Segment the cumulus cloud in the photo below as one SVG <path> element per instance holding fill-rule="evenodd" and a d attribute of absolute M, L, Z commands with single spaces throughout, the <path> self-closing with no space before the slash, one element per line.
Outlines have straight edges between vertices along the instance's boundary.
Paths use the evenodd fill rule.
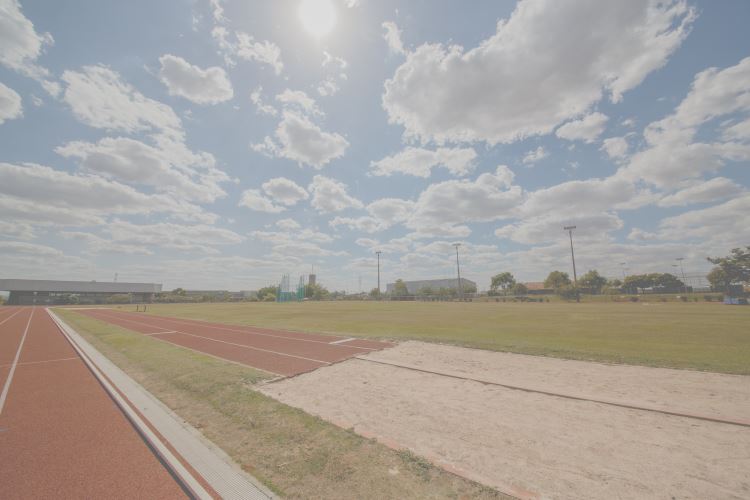
<path fill-rule="evenodd" d="M 738 64 L 725 69 L 710 68 L 697 74 L 689 92 L 672 114 L 647 126 L 643 134 L 649 147 L 632 156 L 622 175 L 640 179 L 661 187 L 668 187 L 682 180 L 693 179 L 718 170 L 728 161 L 750 161 L 750 143 L 733 141 L 734 137 L 712 142 L 694 141 L 701 126 L 718 117 L 733 114 L 750 112 L 750 57 L 741 60 Z"/>
<path fill-rule="evenodd" d="M 326 73 L 324 80 L 319 83 L 317 89 L 318 93 L 323 97 L 335 95 L 340 89 L 342 83 L 348 80 L 346 69 L 348 65 L 347 61 L 341 57 L 333 55 L 324 50 L 324 59 L 322 63 L 322 67 Z"/>
<path fill-rule="evenodd" d="M 269 180 L 262 185 L 263 190 L 272 200 L 285 206 L 292 206 L 303 200 L 308 199 L 309 195 L 305 189 L 289 179 L 282 177 L 278 177 Z"/>
<path fill-rule="evenodd" d="M 336 251 L 324 248 L 322 245 L 330 243 L 335 239 L 333 237 L 325 233 L 310 229 L 291 228 L 287 230 L 279 232 L 269 231 L 252 231 L 251 236 L 260 241 L 272 244 L 270 257 L 295 257 L 326 256 L 343 256 L 348 254 L 343 251 Z"/>
<path fill-rule="evenodd" d="M 211 67 L 204 69 L 191 64 L 184 59 L 170 54 L 165 54 L 159 58 L 161 66 L 159 73 L 160 80 L 167 88 L 170 95 L 180 96 L 198 104 L 215 104 L 229 100 L 233 97 L 233 89 L 225 71 L 219 67 Z"/>
<path fill-rule="evenodd" d="M 6 121 L 21 117 L 23 114 L 22 100 L 19 94 L 12 89 L 0 83 L 0 125 Z"/>
<path fill-rule="evenodd" d="M 284 110 L 282 119 L 275 132 L 275 140 L 268 135 L 263 142 L 251 145 L 252 149 L 272 157 L 286 158 L 295 161 L 301 165 L 308 165 L 320 170 L 332 160 L 342 157 L 349 145 L 348 141 L 341 135 L 324 131 L 305 116 L 289 110 Z"/>
<path fill-rule="evenodd" d="M 522 159 L 522 163 L 526 165 L 532 165 L 541 160 L 548 157 L 549 153 L 545 149 L 543 146 L 538 146 L 535 150 L 531 150 L 526 153 Z"/>
<path fill-rule="evenodd" d="M 616 3 L 583 1 L 528 0 L 519 3 L 509 19 L 499 21 L 496 34 L 467 52 L 461 47 L 427 43 L 409 53 L 406 60 L 386 83 L 383 104 L 391 122 L 405 126 L 405 135 L 425 141 L 485 141 L 491 144 L 512 142 L 530 136 L 549 133 L 558 125 L 585 113 L 607 93 L 612 101 L 619 102 L 625 92 L 639 85 L 648 74 L 663 66 L 687 35 L 696 12 L 683 0 L 638 0 Z M 544 54 L 544 57 L 529 57 L 529 54 Z"/>
<path fill-rule="evenodd" d="M 494 234 L 501 238 L 507 238 L 519 243 L 532 245 L 556 241 L 564 238 L 563 227 L 571 225 L 577 226 L 575 235 L 577 239 L 602 239 L 611 231 L 618 230 L 623 227 L 623 222 L 619 217 L 611 213 L 565 215 L 557 213 L 546 215 L 526 218 L 516 223 L 507 225 L 497 229 Z"/>
<path fill-rule="evenodd" d="M 372 175 L 381 176 L 389 176 L 395 173 L 399 173 L 426 178 L 430 176 L 433 167 L 441 166 L 447 169 L 454 175 L 461 176 L 470 173 L 474 168 L 477 155 L 473 148 L 440 148 L 433 150 L 415 147 L 408 147 L 394 155 L 386 157 L 378 161 L 371 161 L 370 166 Z"/>
<path fill-rule="evenodd" d="M 301 227 L 299 223 L 293 219 L 289 218 L 278 220 L 275 225 L 281 229 L 287 230 L 291 230 L 298 229 Z"/>
<path fill-rule="evenodd" d="M 601 113 L 595 112 L 585 116 L 581 119 L 568 122 L 558 128 L 555 133 L 557 137 L 571 141 L 581 140 L 587 143 L 592 143 L 598 138 L 605 129 L 608 117 Z"/>
<path fill-rule="evenodd" d="M 318 107 L 314 99 L 310 97 L 303 91 L 293 91 L 289 89 L 287 89 L 276 95 L 276 100 L 282 103 L 282 105 L 294 107 L 303 112 L 312 115 L 323 115 L 323 114 Z"/>
<path fill-rule="evenodd" d="M 258 189 L 249 189 L 242 192 L 241 198 L 238 206 L 243 206 L 256 211 L 270 213 L 279 213 L 284 211 L 285 207 L 274 204 L 273 201 L 268 198 Z"/>
<path fill-rule="evenodd" d="M 699 203 L 710 203 L 733 197 L 743 192 L 744 188 L 738 184 L 731 180 L 723 177 L 717 177 L 706 181 L 700 181 L 691 186 L 680 190 L 659 200 L 658 205 L 663 207 L 678 206 L 682 206 Z"/>
<path fill-rule="evenodd" d="M 611 159 L 620 159 L 628 155 L 629 145 L 625 137 L 612 137 L 603 140 L 601 150 L 605 151 Z"/>
<path fill-rule="evenodd" d="M 180 197 L 200 202 L 212 202 L 226 194 L 219 183 L 230 180 L 225 173 L 213 167 L 213 158 L 190 155 L 183 157 L 133 139 L 119 137 L 115 138 L 105 138 L 96 143 L 78 141 L 70 142 L 54 150 L 64 157 L 80 159 L 80 167 L 87 171 L 129 183 L 150 186 L 159 191 L 176 195 Z"/>
<path fill-rule="evenodd" d="M 272 67 L 277 76 L 282 72 L 284 65 L 281 58 L 281 51 L 278 45 L 268 40 L 257 41 L 251 34 L 240 31 L 230 32 L 225 26 L 215 26 L 212 30 L 212 36 L 219 47 L 219 53 L 224 57 L 225 63 L 229 66 L 234 66 L 236 62 L 235 58 L 240 58 L 247 61 L 253 61 L 268 65 Z"/>
<path fill-rule="evenodd" d="M 395 23 L 391 21 L 387 21 L 381 24 L 385 31 L 383 36 L 391 52 L 397 54 L 405 54 L 405 50 L 401 38 L 401 31 Z"/>
<path fill-rule="evenodd" d="M 750 195 L 744 194 L 721 204 L 702 209 L 685 212 L 681 214 L 663 219 L 659 225 L 658 235 L 660 239 L 665 240 L 685 241 L 686 240 L 723 241 L 726 248 L 747 244 L 750 239 L 750 227 L 747 223 L 747 215 L 750 211 Z"/>
<path fill-rule="evenodd" d="M 348 194 L 346 185 L 340 181 L 320 175 L 315 175 L 312 182 L 308 187 L 308 191 L 312 194 L 311 206 L 321 213 L 328 213 L 341 211 L 347 208 L 363 208 L 362 202 Z"/>
<path fill-rule="evenodd" d="M 259 86 L 253 90 L 250 95 L 251 102 L 255 105 L 257 113 L 262 114 L 273 116 L 279 115 L 277 109 L 270 105 L 265 103 L 262 97 L 262 86 Z"/>
<path fill-rule="evenodd" d="M 47 69 L 37 64 L 37 60 L 42 54 L 46 46 L 51 46 L 55 41 L 50 33 L 37 34 L 32 22 L 22 14 L 20 3 L 16 0 L 0 0 L 0 64 L 23 75 L 37 80 L 50 95 L 57 96 L 60 89 L 58 83 L 49 79 L 50 73 Z"/>

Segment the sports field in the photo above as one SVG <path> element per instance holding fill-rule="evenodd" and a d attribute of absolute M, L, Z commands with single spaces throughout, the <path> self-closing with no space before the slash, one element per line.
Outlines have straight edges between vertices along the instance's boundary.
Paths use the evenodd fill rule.
<path fill-rule="evenodd" d="M 536 303 L 311 302 L 290 304 L 260 303 L 148 305 L 148 314 L 161 315 L 243 325 L 391 339 L 411 339 L 454 344 L 485 349 L 584 360 L 703 370 L 739 374 L 750 374 L 750 308 L 712 303 L 622 303 L 596 302 L 579 304 L 562 302 Z M 132 310 L 134 306 L 121 306 L 123 310 Z"/>

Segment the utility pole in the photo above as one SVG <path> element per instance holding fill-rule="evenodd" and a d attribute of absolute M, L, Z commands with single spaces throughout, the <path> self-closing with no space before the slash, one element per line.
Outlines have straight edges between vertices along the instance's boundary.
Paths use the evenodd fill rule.
<path fill-rule="evenodd" d="M 382 252 L 378 250 L 378 251 L 375 252 L 377 256 L 377 282 L 378 298 L 380 298 L 381 287 L 380 280 L 380 256 Z"/>
<path fill-rule="evenodd" d="M 564 230 L 568 230 L 570 239 L 571 253 L 573 267 L 574 281 L 574 285 L 576 288 L 576 296 L 577 302 L 580 302 L 580 298 L 577 287 L 577 276 L 575 262 L 572 234 L 573 230 L 576 229 L 576 226 L 564 226 Z"/>
<path fill-rule="evenodd" d="M 456 249 L 457 274 L 458 290 L 459 296 L 462 300 L 463 298 L 463 293 L 461 281 L 460 273 L 459 254 L 458 249 L 461 244 L 459 243 L 454 243 L 453 245 Z"/>
<path fill-rule="evenodd" d="M 626 277 L 625 270 L 626 262 L 621 262 L 620 264 L 622 271 L 623 277 L 623 281 L 624 281 Z"/>
<path fill-rule="evenodd" d="M 687 288 L 687 284 L 684 271 L 683 265 L 684 257 L 680 257 L 675 259 L 675 260 L 679 262 L 679 264 L 683 281 L 684 293 L 688 293 Z"/>

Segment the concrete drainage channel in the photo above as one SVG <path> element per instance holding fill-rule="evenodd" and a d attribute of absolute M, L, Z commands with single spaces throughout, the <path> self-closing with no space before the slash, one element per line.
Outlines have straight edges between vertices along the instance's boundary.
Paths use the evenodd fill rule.
<path fill-rule="evenodd" d="M 196 498 L 213 498 L 156 434 L 160 434 L 163 438 L 180 456 L 222 498 L 231 499 L 264 500 L 278 498 L 254 478 L 242 470 L 220 449 L 200 434 L 196 429 L 189 425 L 99 352 L 53 312 L 48 309 L 49 314 L 92 372 L 129 419 L 173 473 Z"/>

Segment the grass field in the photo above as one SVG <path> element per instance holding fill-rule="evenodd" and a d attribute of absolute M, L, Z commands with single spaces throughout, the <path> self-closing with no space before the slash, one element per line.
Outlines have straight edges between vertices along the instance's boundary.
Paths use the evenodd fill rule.
<path fill-rule="evenodd" d="M 509 498 L 494 490 L 446 472 L 407 451 L 396 451 L 265 396 L 254 389 L 254 385 L 270 375 L 250 368 L 227 362 L 164 342 L 64 309 L 57 309 L 58 314 L 101 352 L 168 406 L 225 451 L 242 467 L 284 498 L 370 499 L 389 498 L 461 498 L 500 499 Z"/>
<path fill-rule="evenodd" d="M 286 304 L 266 303 L 157 304 L 148 306 L 148 313 L 237 324 L 397 339 L 414 339 L 455 344 L 486 349 L 575 359 L 693 369 L 739 374 L 750 374 L 750 307 L 726 306 L 715 303 L 571 303 L 561 302 L 539 303 L 377 302 L 306 302 Z M 135 306 L 119 306 L 127 311 Z"/>

